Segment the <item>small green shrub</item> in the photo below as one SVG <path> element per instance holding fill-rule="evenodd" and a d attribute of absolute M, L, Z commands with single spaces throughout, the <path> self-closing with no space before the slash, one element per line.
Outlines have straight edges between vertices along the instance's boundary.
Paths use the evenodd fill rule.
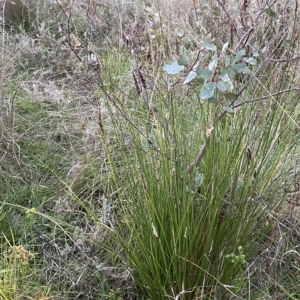
<path fill-rule="evenodd" d="M 22 286 L 25 282 L 24 279 L 26 275 L 30 272 L 32 261 L 34 258 L 34 254 L 27 250 L 22 246 L 7 245 L 7 243 L 1 243 L 1 257 L 0 264 L 1 268 L 0 291 L 0 295 L 4 300 L 8 300 L 19 299 L 20 297 L 19 293 L 22 293 Z"/>

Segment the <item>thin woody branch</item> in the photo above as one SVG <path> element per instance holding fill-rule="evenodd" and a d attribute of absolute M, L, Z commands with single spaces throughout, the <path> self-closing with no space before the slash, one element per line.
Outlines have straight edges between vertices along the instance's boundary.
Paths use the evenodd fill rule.
<path fill-rule="evenodd" d="M 300 60 L 300 56 L 296 56 L 298 57 L 289 58 L 275 59 L 267 58 L 267 61 L 274 62 L 289 62 L 293 61 Z"/>
<path fill-rule="evenodd" d="M 299 88 L 296 88 L 292 89 L 288 89 L 280 91 L 276 93 L 271 94 L 261 97 L 245 101 L 241 103 L 237 104 L 231 108 L 233 108 L 233 109 L 241 106 L 245 104 L 247 104 L 260 101 L 267 99 L 271 97 L 277 96 L 284 93 L 292 91 L 300 91 L 300 89 Z"/>

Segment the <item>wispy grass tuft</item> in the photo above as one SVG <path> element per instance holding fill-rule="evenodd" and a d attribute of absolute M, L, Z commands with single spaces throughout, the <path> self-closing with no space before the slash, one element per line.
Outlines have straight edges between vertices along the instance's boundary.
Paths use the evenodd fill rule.
<path fill-rule="evenodd" d="M 128 263 L 128 268 L 140 288 L 146 292 L 151 299 L 194 299 L 198 297 L 224 299 L 243 296 L 246 286 L 243 274 L 254 255 L 262 251 L 261 243 L 271 231 L 274 221 L 271 216 L 280 208 L 284 193 L 281 186 L 293 162 L 288 155 L 295 145 L 294 135 L 289 122 L 284 122 L 287 112 L 281 108 L 259 112 L 260 104 L 243 105 L 234 115 L 227 114 L 216 120 L 214 124 L 207 123 L 211 109 L 209 103 L 202 104 L 183 101 L 170 90 L 164 98 L 158 92 L 153 95 L 154 108 L 148 111 L 150 122 L 141 126 L 138 131 L 129 121 L 126 128 L 130 130 L 130 136 L 124 134 L 124 123 L 119 120 L 115 122 L 117 138 L 122 144 L 121 176 L 117 168 L 115 175 L 115 188 L 120 191 L 119 200 L 120 221 L 112 233 L 116 241 L 124 250 L 124 258 Z M 198 150 L 207 143 L 206 151 L 194 172 L 188 172 L 188 166 L 194 161 Z M 135 118 L 129 109 L 121 106 L 122 113 L 131 120 Z"/>

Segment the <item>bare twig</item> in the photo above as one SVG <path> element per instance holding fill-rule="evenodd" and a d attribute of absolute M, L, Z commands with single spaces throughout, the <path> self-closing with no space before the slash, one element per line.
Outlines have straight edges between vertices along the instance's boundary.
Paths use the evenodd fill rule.
<path fill-rule="evenodd" d="M 300 60 L 300 56 L 296 56 L 298 57 L 289 58 L 275 59 L 267 58 L 267 61 L 274 62 L 289 62 L 297 60 Z"/>
<path fill-rule="evenodd" d="M 255 19 L 255 20 L 252 25 L 247 31 L 240 39 L 237 44 L 235 48 L 236 53 L 240 47 L 241 45 L 241 49 L 243 49 L 248 41 L 252 31 L 253 31 L 257 24 L 258 20 L 260 17 L 265 11 L 264 9 L 259 11 Z"/>
<path fill-rule="evenodd" d="M 261 97 L 245 101 L 241 103 L 237 104 L 231 108 L 233 108 L 233 109 L 241 106 L 242 105 L 251 103 L 256 102 L 267 99 L 270 97 L 273 97 L 287 92 L 294 91 L 300 91 L 300 88 L 294 88 L 292 89 L 288 89 L 280 91 L 276 93 L 271 94 Z"/>
<path fill-rule="evenodd" d="M 67 41 L 70 49 L 75 55 L 80 62 L 83 63 L 83 61 L 78 54 L 74 48 L 71 41 L 70 34 L 70 27 L 71 13 L 71 8 L 69 13 L 69 15 L 58 1 L 56 0 L 56 2 L 62 11 L 65 15 L 67 19 Z"/>
<path fill-rule="evenodd" d="M 227 16 L 230 23 L 233 27 L 234 29 L 235 34 L 237 31 L 235 24 L 235 23 L 231 17 L 225 6 L 223 2 L 219 0 L 217 0 L 218 4 L 220 5 L 222 9 L 225 13 Z"/>

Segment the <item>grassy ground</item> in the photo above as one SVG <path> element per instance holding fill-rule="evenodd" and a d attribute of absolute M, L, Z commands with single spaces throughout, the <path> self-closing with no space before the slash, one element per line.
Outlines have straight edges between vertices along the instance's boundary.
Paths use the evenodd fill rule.
<path fill-rule="evenodd" d="M 0 299 L 108 299 L 299 299 L 299 194 L 299 85 L 298 1 L 242 1 L 226 3 L 217 0 L 206 3 L 191 0 L 161 1 L 81 1 L 17 1 L 12 13 L 2 2 L 0 78 Z"/>

